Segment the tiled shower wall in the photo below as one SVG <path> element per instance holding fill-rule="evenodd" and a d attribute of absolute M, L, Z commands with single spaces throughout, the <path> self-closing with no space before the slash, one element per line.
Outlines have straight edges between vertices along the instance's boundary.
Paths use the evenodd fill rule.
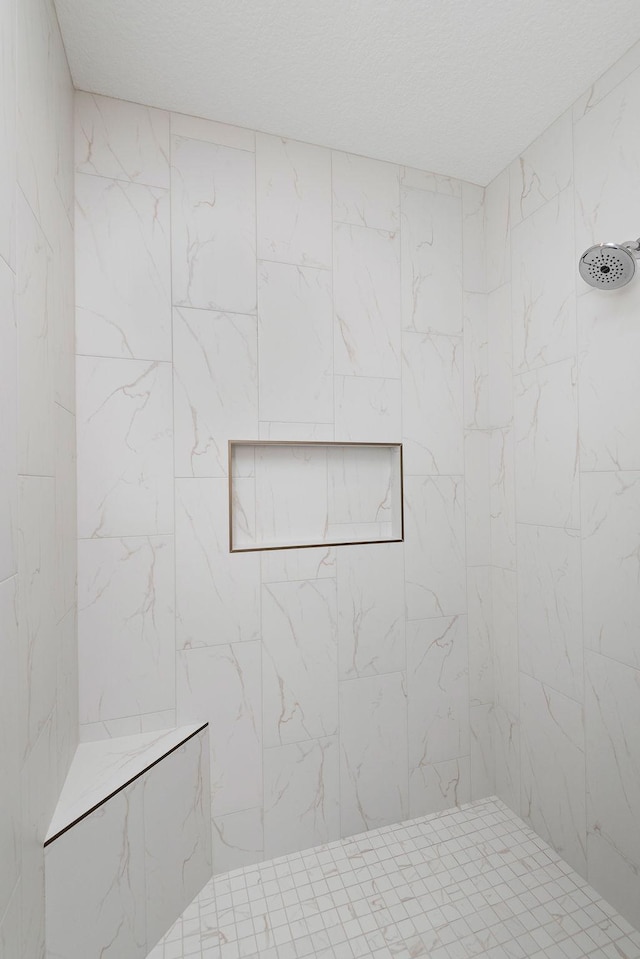
<path fill-rule="evenodd" d="M 73 235 L 73 90 L 52 1 L 44 0 L 0 0 L 0 647 L 2 651 L 0 687 L 0 956 L 37 958 L 44 955 L 44 876 L 43 839 L 77 742 L 76 556 Z"/>
<path fill-rule="evenodd" d="M 578 256 L 594 242 L 631 240 L 640 234 L 640 131 L 635 90 L 640 80 L 640 46 L 635 47 L 486 189 L 487 232 L 489 427 L 495 696 L 496 778 L 498 793 L 636 926 L 640 926 L 640 597 L 638 585 L 640 541 L 640 282 L 616 292 L 593 291 L 577 275 Z"/>
<path fill-rule="evenodd" d="M 484 583 L 490 563 L 487 470 L 487 435 L 477 428 L 488 399 L 476 299 L 484 290 L 481 188 L 324 148 L 81 93 L 76 100 L 77 335 L 80 715 L 84 740 L 198 720 L 210 721 L 215 870 L 219 871 L 489 794 L 494 790 L 489 725 L 493 695 Z M 228 555 L 227 444 L 228 438 L 405 442 L 405 543 Z M 469 569 L 471 629 L 467 622 L 467 562 Z"/>

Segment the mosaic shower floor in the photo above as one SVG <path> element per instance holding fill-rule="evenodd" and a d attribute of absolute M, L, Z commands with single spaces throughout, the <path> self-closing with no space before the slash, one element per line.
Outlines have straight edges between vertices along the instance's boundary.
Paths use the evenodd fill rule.
<path fill-rule="evenodd" d="M 457 809 L 373 831 L 214 877 L 148 957 L 154 959 L 356 959 L 361 956 L 376 959 L 468 959 L 473 956 L 501 959 L 640 959 L 640 935 L 544 842 L 499 800 L 487 799 Z"/>

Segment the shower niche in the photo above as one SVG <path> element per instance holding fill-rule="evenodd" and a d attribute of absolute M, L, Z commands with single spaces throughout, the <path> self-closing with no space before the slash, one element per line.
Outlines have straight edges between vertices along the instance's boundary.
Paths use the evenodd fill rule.
<path fill-rule="evenodd" d="M 318 442 L 251 441 L 229 441 L 229 543 L 231 552 L 403 541 L 404 536 L 402 444 Z"/>

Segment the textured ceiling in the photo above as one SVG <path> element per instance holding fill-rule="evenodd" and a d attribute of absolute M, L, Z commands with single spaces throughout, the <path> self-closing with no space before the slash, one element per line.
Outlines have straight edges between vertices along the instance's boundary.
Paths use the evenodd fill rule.
<path fill-rule="evenodd" d="M 75 83 L 79 88 L 405 164 L 486 184 L 640 37 L 640 2 L 634 0 L 343 0 L 55 0 Z"/>

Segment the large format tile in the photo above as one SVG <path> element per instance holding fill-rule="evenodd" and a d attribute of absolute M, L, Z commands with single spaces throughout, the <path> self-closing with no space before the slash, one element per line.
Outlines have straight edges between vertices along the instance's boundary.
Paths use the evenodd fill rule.
<path fill-rule="evenodd" d="M 333 328 L 330 273 L 326 271 L 264 261 L 259 265 L 258 276 L 259 398 L 261 420 L 285 422 L 289 419 L 319 423 L 333 421 Z"/>
<path fill-rule="evenodd" d="M 401 194 L 402 296 L 402 329 L 428 333 L 462 334 L 462 215 L 460 198 L 402 187 Z"/>
<path fill-rule="evenodd" d="M 469 654 L 469 693 L 471 706 L 490 704 L 494 702 L 494 678 L 492 636 L 493 629 L 492 606 L 492 575 L 490 566 L 467 567 L 467 604 L 468 610 L 467 619 Z"/>
<path fill-rule="evenodd" d="M 491 560 L 493 565 L 509 569 L 516 569 L 516 517 L 515 484 L 514 428 L 505 428 L 491 431 L 489 454 Z"/>
<path fill-rule="evenodd" d="M 511 268 L 510 245 L 510 168 L 506 167 L 485 189 L 485 220 L 484 229 L 486 288 L 489 293 L 507 282 Z"/>
<path fill-rule="evenodd" d="M 494 731 L 494 721 L 495 707 L 490 704 L 470 706 L 469 716 L 470 732 L 470 793 L 472 801 L 496 794 L 496 789 Z"/>
<path fill-rule="evenodd" d="M 519 715 L 518 613 L 516 572 L 494 566 L 491 571 L 492 637 L 492 648 L 494 679 L 495 703 L 514 716 Z"/>
<path fill-rule="evenodd" d="M 500 705 L 496 705 L 494 709 L 494 715 L 492 731 L 495 767 L 495 784 L 496 794 L 513 810 L 519 815 L 521 814 L 521 790 L 520 725 L 519 720 Z"/>
<path fill-rule="evenodd" d="M 77 360 L 77 390 L 78 536 L 86 537 L 141 535 L 172 532 L 173 528 L 173 494 L 171 380 L 171 364 L 79 356 Z"/>
<path fill-rule="evenodd" d="M 338 728 L 336 607 L 336 586 L 333 580 L 316 580 L 307 582 L 272 583 L 263 587 L 262 596 L 263 692 L 264 746 L 274 746 L 336 735 Z"/>
<path fill-rule="evenodd" d="M 335 376 L 335 441 L 372 442 L 399 442 L 402 433 L 401 426 L 402 409 L 401 392 L 401 383 L 399 379 L 372 378 L 357 376 Z"/>
<path fill-rule="evenodd" d="M 333 281 L 335 320 L 334 339 L 334 373 L 341 375 L 356 375 L 374 377 L 398 378 L 400 374 L 400 246 L 398 234 L 338 223 L 334 225 L 333 259 Z"/>
<path fill-rule="evenodd" d="M 255 182 L 254 155 L 248 152 L 195 140 L 172 137 L 172 269 L 174 305 L 252 314 L 256 307 L 255 212 Z"/>
<path fill-rule="evenodd" d="M 340 684 L 341 806 L 341 834 L 345 836 L 408 818 L 407 702 L 406 681 L 403 673 L 393 673 L 385 675 L 345 681 Z"/>
<path fill-rule="evenodd" d="M 0 91 L 0 137 L 4 146 L 0 153 L 0 258 L 13 268 L 15 253 L 15 192 L 16 170 L 16 54 L 15 35 L 17 0 L 5 0 L 0 6 Z"/>
<path fill-rule="evenodd" d="M 300 142 L 262 134 L 256 134 L 256 179 L 258 258 L 287 263 L 329 269 L 331 265 L 331 154 L 327 149 Z"/>
<path fill-rule="evenodd" d="M 180 113 L 171 113 L 170 118 L 171 134 L 174 136 L 209 142 L 220 145 L 255 152 L 255 132 L 249 129 Z"/>
<path fill-rule="evenodd" d="M 491 506 L 490 457 L 492 437 L 490 431 L 476 430 L 467 430 L 464 435 L 465 501 L 466 547 L 466 566 L 481 566 L 491 563 Z"/>
<path fill-rule="evenodd" d="M 466 293 L 481 293 L 486 292 L 485 245 L 485 193 L 484 189 L 474 184 L 462 182 L 461 187 L 462 208 L 463 286 Z"/>
<path fill-rule="evenodd" d="M 261 556 L 261 576 L 263 585 L 274 582 L 335 578 L 337 569 L 337 551 L 335 547 L 309 547 L 297 549 L 262 551 Z"/>
<path fill-rule="evenodd" d="M 174 577 L 173 541 L 171 537 L 155 536 L 137 538 L 80 540 L 78 544 L 78 606 L 80 705 L 80 723 L 91 723 L 170 709 L 175 706 Z"/>
<path fill-rule="evenodd" d="M 262 806 L 214 818 L 212 822 L 212 853 L 214 873 L 223 873 L 262 861 L 264 854 L 263 823 Z"/>
<path fill-rule="evenodd" d="M 209 733 L 212 815 L 216 817 L 258 806 L 262 804 L 261 676 L 261 648 L 258 642 L 245 643 L 186 650 L 178 654 L 177 681 L 177 720 L 179 724 L 209 721 Z"/>
<path fill-rule="evenodd" d="M 14 307 L 14 275 L 6 264 L 0 258 L 0 446 L 2 453 L 0 460 L 0 583 L 16 571 L 16 547 L 15 543 L 17 512 L 17 434 L 16 411 L 17 377 L 17 334 Z"/>
<path fill-rule="evenodd" d="M 569 110 L 552 124 L 520 154 L 517 164 L 513 164 L 511 178 L 511 220 L 514 225 L 534 213 L 550 200 L 571 185 L 573 172 L 572 116 Z"/>
<path fill-rule="evenodd" d="M 471 429 L 487 428 L 490 424 L 489 411 L 490 392 L 489 367 L 488 310 L 488 296 L 480 293 L 469 293 L 464 295 L 463 306 L 463 322 L 464 336 L 463 340 L 464 358 L 463 393 L 464 423 L 465 427 Z"/>
<path fill-rule="evenodd" d="M 512 306 L 511 301 L 511 283 L 504 283 L 487 295 L 487 325 L 489 394 L 488 399 L 488 426 L 495 428 L 503 428 L 512 424 L 514 407 Z"/>
<path fill-rule="evenodd" d="M 332 158 L 333 217 L 337 221 L 393 232 L 399 227 L 400 209 L 399 166 L 365 157 L 334 151 Z"/>
<path fill-rule="evenodd" d="M 265 802 L 264 813 L 264 857 L 272 858 L 334 840 L 340 836 L 339 781 L 339 750 L 337 736 L 269 748 L 264 751 Z"/>
<path fill-rule="evenodd" d="M 56 621 L 60 622 L 61 618 L 76 606 L 77 572 L 77 484 L 76 445 L 76 417 L 57 404 L 54 411 L 55 419 L 55 443 L 56 499 L 55 514 L 57 555 L 56 562 L 55 601 Z"/>
<path fill-rule="evenodd" d="M 76 351 L 80 354 L 158 360 L 171 359 L 170 203 L 168 190 L 93 176 L 77 175 L 76 180 L 76 207 L 75 224 L 77 272 L 76 277 Z"/>
<path fill-rule="evenodd" d="M 228 474 L 228 440 L 256 438 L 258 425 L 258 385 L 257 322 L 255 317 L 182 308 L 174 310 L 173 329 L 174 418 L 175 430 L 174 460 L 176 476 L 220 477 Z"/>
<path fill-rule="evenodd" d="M 20 674 L 16 593 L 17 589 L 17 576 L 0 582 L 0 632 L 2 636 L 3 666 L 0 676 L 0 763 L 4 772 L 0 782 L 0 803 L 3 813 L 0 823 L 0 859 L 2 866 L 0 873 L 0 915 L 4 915 L 20 873 L 20 843 L 21 821 L 19 778 L 22 759 L 21 736 L 17 734 L 17 718 L 20 713 Z"/>

